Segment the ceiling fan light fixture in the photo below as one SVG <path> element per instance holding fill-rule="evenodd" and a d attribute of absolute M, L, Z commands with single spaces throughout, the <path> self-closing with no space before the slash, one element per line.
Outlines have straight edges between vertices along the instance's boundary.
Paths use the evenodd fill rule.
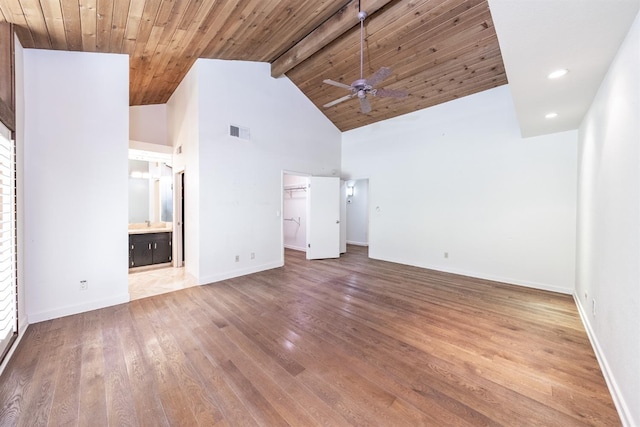
<path fill-rule="evenodd" d="M 560 68 L 562 69 L 558 69 L 548 74 L 548 79 L 557 79 L 566 75 L 569 71 L 569 70 L 565 68 Z"/>
<path fill-rule="evenodd" d="M 323 105 L 326 108 L 332 107 L 344 101 L 357 97 L 360 102 L 360 109 L 362 113 L 366 114 L 372 111 L 370 102 L 366 95 L 370 95 L 376 97 L 403 98 L 407 96 L 406 92 L 397 90 L 379 89 L 375 87 L 385 79 L 391 75 L 391 69 L 388 67 L 382 67 L 375 72 L 369 79 L 364 79 L 364 21 L 367 17 L 367 12 L 359 10 L 358 16 L 360 23 L 360 78 L 356 80 L 349 86 L 343 83 L 329 79 L 323 80 L 323 83 L 349 90 L 352 93 Z"/>

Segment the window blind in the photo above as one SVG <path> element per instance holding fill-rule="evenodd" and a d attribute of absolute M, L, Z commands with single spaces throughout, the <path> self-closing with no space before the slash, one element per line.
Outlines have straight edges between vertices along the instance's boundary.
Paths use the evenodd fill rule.
<path fill-rule="evenodd" d="M 13 342 L 17 337 L 17 285 L 16 262 L 16 190 L 15 147 L 14 143 L 10 138 L 10 131 L 0 124 L 0 361 L 4 358 Z"/>

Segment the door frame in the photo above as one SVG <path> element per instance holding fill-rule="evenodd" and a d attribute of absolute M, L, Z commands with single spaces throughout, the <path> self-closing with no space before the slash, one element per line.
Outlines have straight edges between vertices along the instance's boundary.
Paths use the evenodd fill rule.
<path fill-rule="evenodd" d="M 173 267 L 184 267 L 184 256 L 183 237 L 186 238 L 184 235 L 184 213 L 183 208 L 184 204 L 183 199 L 184 195 L 183 186 L 183 182 L 185 175 L 185 168 L 183 168 L 174 172 L 173 187 L 173 231 L 172 235 L 173 259 Z"/>

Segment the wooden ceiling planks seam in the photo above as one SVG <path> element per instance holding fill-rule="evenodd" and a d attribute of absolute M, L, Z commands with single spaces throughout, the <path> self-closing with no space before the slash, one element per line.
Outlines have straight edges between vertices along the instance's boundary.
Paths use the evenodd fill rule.
<path fill-rule="evenodd" d="M 158 69 L 162 71 L 161 66 L 164 55 L 156 54 L 158 47 L 162 47 L 158 40 L 154 43 L 153 54 L 145 55 L 148 61 L 142 61 L 147 63 L 145 75 L 140 76 L 141 83 L 134 86 L 131 92 L 131 105 L 148 104 L 154 104 L 166 102 L 177 86 L 179 82 L 171 81 L 171 76 L 166 76 L 162 73 L 162 77 L 158 77 Z M 178 69 L 184 70 L 181 77 L 183 77 L 196 59 L 201 53 L 211 39 L 212 33 L 219 32 L 219 27 L 215 25 L 216 20 L 224 19 L 230 11 L 229 8 L 225 9 L 218 6 L 232 6 L 228 1 L 224 5 L 219 1 L 213 1 L 210 9 L 198 26 L 198 31 L 202 30 L 206 31 L 197 38 L 196 33 L 192 31 L 192 39 L 197 46 L 193 46 L 189 43 L 185 44 L 183 51 L 190 48 L 194 53 L 191 58 L 186 58 L 178 53 L 178 58 L 181 58 L 182 66 Z M 154 76 L 157 82 L 164 81 L 167 86 L 156 89 L 148 89 Z M 164 58 L 164 62 L 168 63 L 171 58 Z M 141 88 L 140 92 L 135 94 L 136 88 Z M 155 30 L 161 27 L 153 27 L 152 36 Z"/>
<path fill-rule="evenodd" d="M 500 63 L 500 52 L 495 47 L 493 43 L 489 43 L 479 48 L 483 53 L 481 60 L 477 61 L 475 59 L 476 52 L 469 53 L 463 48 L 447 53 L 453 60 L 447 61 L 438 69 L 439 73 L 435 78 L 428 68 L 414 69 L 410 74 L 411 77 L 401 80 L 407 89 L 420 92 L 423 88 L 420 86 L 424 83 L 433 86 L 443 79 L 447 79 L 451 75 L 457 73 L 472 73 L 476 68 L 485 66 L 486 62 L 491 60 L 496 59 L 498 66 Z M 470 58 L 475 61 L 469 63 Z"/>
<path fill-rule="evenodd" d="M 220 32 L 220 26 L 216 24 L 228 18 L 235 8 L 231 3 L 227 2 L 227 8 L 219 8 L 221 2 L 212 2 L 209 11 L 200 22 L 192 22 L 193 27 L 197 25 L 198 30 L 205 29 L 205 34 L 197 38 L 198 31 L 181 31 L 178 38 L 173 37 L 167 45 L 159 44 L 156 49 L 166 49 L 166 53 L 162 55 L 153 55 L 146 78 L 141 87 L 146 88 L 150 86 L 162 86 L 155 90 L 151 90 L 138 97 L 138 101 L 132 103 L 153 104 L 166 102 L 196 58 L 202 56 L 202 51 L 215 32 L 216 34 Z M 176 74 L 168 72 L 167 67 L 171 64 L 173 70 L 178 70 Z M 164 90 L 163 85 L 172 90 Z M 194 54 L 184 54 L 189 51 Z M 151 84 L 154 78 L 156 83 Z M 171 50 L 175 53 L 171 56 Z M 175 78 L 177 74 L 181 78 Z"/>
<path fill-rule="evenodd" d="M 12 21 L 23 46 L 50 49 L 124 53 L 130 56 L 130 105 L 165 103 L 198 57 L 272 62 L 272 73 L 283 63 L 287 64 L 286 74 L 318 107 L 343 95 L 339 89 L 322 83 L 324 78 L 350 83 L 359 77 L 359 28 L 357 16 L 357 0 L 152 0 L 0 0 L 0 21 Z M 373 111 L 367 115 L 360 113 L 357 102 L 348 101 L 321 111 L 343 131 L 507 83 L 506 76 L 487 0 L 362 0 L 362 9 L 371 13 L 365 23 L 365 76 L 369 76 L 381 66 L 391 66 L 394 73 L 379 86 L 409 91 L 409 97 L 402 99 L 376 98 L 372 100 Z"/>
<path fill-rule="evenodd" d="M 326 1 L 322 2 L 298 2 L 296 6 L 302 5 L 303 9 L 297 13 L 292 14 L 287 21 L 283 22 L 283 26 L 282 31 L 271 31 L 271 38 L 267 39 L 262 42 L 254 44 L 254 50 L 251 56 L 256 58 L 259 61 L 268 62 L 272 62 L 292 47 L 342 8 L 345 2 L 333 2 Z M 258 50 L 261 44 L 271 45 L 275 47 L 268 50 L 261 55 L 259 54 Z M 308 22 L 303 19 L 305 16 L 309 18 Z M 285 34 L 284 38 L 281 33 Z"/>
<path fill-rule="evenodd" d="M 206 37 L 213 31 L 217 31 L 216 27 L 212 25 L 212 21 L 217 15 L 222 4 L 220 1 L 212 0 L 204 0 L 197 10 L 203 12 L 195 14 L 190 18 L 185 15 L 190 11 L 186 11 L 179 25 L 186 25 L 187 20 L 190 20 L 186 33 L 183 46 L 177 48 L 178 51 L 174 65 L 177 74 L 170 80 L 166 87 L 152 92 L 140 84 L 132 85 L 131 96 L 131 104 L 133 105 L 162 103 L 166 101 L 199 55 L 197 51 L 202 48 L 193 45 L 205 39 L 210 40 Z M 157 55 L 141 56 L 135 54 L 133 60 L 138 61 L 150 70 L 152 61 L 158 61 Z M 138 76 L 141 80 L 144 74 L 139 74 Z M 197 16 L 201 16 L 199 20 L 193 19 Z"/>
<path fill-rule="evenodd" d="M 80 20 L 82 47 L 82 51 L 89 52 L 93 52 L 97 51 L 98 42 L 97 35 L 98 31 L 97 12 L 97 0 L 80 0 L 79 6 L 80 10 Z M 52 2 L 44 2 L 48 4 Z"/>
<path fill-rule="evenodd" d="M 135 45 L 137 41 L 138 34 L 141 28 L 144 11 L 146 5 L 146 1 L 134 1 L 136 0 L 130 2 L 129 11 L 126 24 L 121 51 L 121 52 L 132 56 L 135 51 Z"/>
<path fill-rule="evenodd" d="M 67 47 L 67 37 L 64 25 L 64 20 L 60 3 L 56 2 L 43 1 L 41 4 L 44 20 L 49 33 L 49 35 L 51 42 L 52 48 L 58 50 L 65 50 Z"/>
<path fill-rule="evenodd" d="M 109 47 L 109 53 L 122 53 L 125 32 L 128 19 L 130 4 L 130 0 L 113 0 L 114 2 L 112 17 L 110 38 Z"/>
<path fill-rule="evenodd" d="M 113 11 L 114 3 L 110 0 L 96 0 L 96 5 L 93 13 L 92 14 L 89 8 L 87 15 L 87 25 L 91 28 L 93 27 L 93 23 L 89 21 L 95 20 L 95 36 L 91 36 L 89 29 L 87 32 L 87 44 L 95 37 L 95 46 L 92 51 L 104 53 L 108 53 L 110 50 L 111 35 Z"/>
<path fill-rule="evenodd" d="M 255 9 L 256 5 L 260 4 L 260 0 L 251 0 L 245 2 L 240 9 L 241 3 L 237 3 L 235 8 L 229 11 L 229 17 L 222 22 L 220 28 L 217 29 L 215 37 L 211 39 L 202 52 L 203 56 L 209 58 L 219 58 L 224 57 L 221 53 L 222 49 L 230 45 L 235 44 L 236 34 L 239 28 L 246 26 L 247 21 L 251 15 L 250 11 Z M 261 10 L 268 13 L 272 11 L 276 8 L 277 2 L 268 2 L 268 4 L 263 5 Z M 249 50 L 250 46 L 248 43 L 244 50 Z"/>
<path fill-rule="evenodd" d="M 51 49 L 51 42 L 40 4 L 38 0 L 22 0 L 22 10 L 28 26 L 31 31 L 36 44 L 42 46 L 46 49 Z"/>

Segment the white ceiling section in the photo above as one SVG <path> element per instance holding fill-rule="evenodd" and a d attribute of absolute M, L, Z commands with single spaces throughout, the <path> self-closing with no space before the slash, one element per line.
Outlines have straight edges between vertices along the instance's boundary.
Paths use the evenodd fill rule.
<path fill-rule="evenodd" d="M 594 97 L 612 60 L 625 37 L 640 7 L 640 0 L 488 0 L 523 138 L 569 130 L 578 128 Z M 570 72 L 562 78 L 551 80 L 547 78 L 548 74 L 560 68 L 567 68 Z M 551 112 L 557 113 L 557 117 L 550 119 L 544 117 Z"/>

